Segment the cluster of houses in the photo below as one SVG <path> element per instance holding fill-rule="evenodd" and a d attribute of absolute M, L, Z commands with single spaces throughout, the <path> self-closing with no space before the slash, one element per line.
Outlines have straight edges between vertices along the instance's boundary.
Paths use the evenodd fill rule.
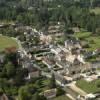
<path fill-rule="evenodd" d="M 25 41 L 21 41 L 21 43 L 26 52 L 32 51 L 34 50 L 38 50 L 49 49 L 51 54 L 47 53 L 49 52 L 44 52 L 48 55 L 45 56 L 43 52 L 43 54 L 42 57 L 40 57 L 43 63 L 45 64 L 55 72 L 57 73 L 57 71 L 54 71 L 58 69 L 58 73 L 61 73 L 61 76 L 63 76 L 63 74 L 68 77 L 72 77 L 69 79 L 73 78 L 72 76 L 76 77 L 76 78 L 80 76 L 77 74 L 85 71 L 91 70 L 91 64 L 87 62 L 85 62 L 84 58 L 88 57 L 86 56 L 91 56 L 95 54 L 98 54 L 99 50 L 97 50 L 91 54 L 89 54 L 81 55 L 81 51 L 83 50 L 81 46 L 80 41 L 76 39 L 70 39 L 65 41 L 65 45 L 64 46 L 56 44 L 56 45 L 52 43 L 52 36 L 51 34 L 53 30 L 55 34 L 59 33 L 61 36 L 62 35 L 64 34 L 62 32 L 61 34 L 59 32 L 61 24 L 61 23 L 58 22 L 57 24 L 53 25 L 51 25 L 48 29 L 49 35 L 45 34 L 41 33 L 43 32 L 38 32 L 37 30 L 32 28 L 33 27 L 26 26 L 16 25 L 18 24 L 13 25 L 16 31 L 24 31 Z M 24 54 L 21 50 L 20 55 L 22 58 L 23 56 L 23 67 L 27 68 L 33 65 L 31 60 L 33 60 L 30 54 L 28 54 L 28 59 L 25 55 L 24 57 Z M 32 44 L 31 40 L 32 40 L 33 37 L 35 37 L 39 38 L 39 44 L 37 45 Z M 2 64 L 3 55 L 0 54 L 0 61 Z M 75 76 L 76 73 L 77 75 Z M 38 58 L 37 56 L 36 58 Z M 28 46 L 29 45 L 31 46 Z"/>
<path fill-rule="evenodd" d="M 77 40 L 68 40 L 64 42 L 66 43 L 65 44 L 64 46 L 58 45 L 55 46 L 53 45 L 50 46 L 51 53 L 55 55 L 50 55 L 44 56 L 43 60 L 42 62 L 47 65 L 49 69 L 51 69 L 52 72 L 56 74 L 55 75 L 57 79 L 61 84 L 65 84 L 67 82 L 74 80 L 78 78 L 80 78 L 80 73 L 88 71 L 92 70 L 91 69 L 91 64 L 87 62 L 85 62 L 83 55 L 80 54 L 82 53 L 80 53 L 82 49 L 82 48 L 79 41 Z"/>
<path fill-rule="evenodd" d="M 35 57 L 37 58 L 41 58 L 42 62 L 48 66 L 48 69 L 51 69 L 52 73 L 53 71 L 57 77 L 58 81 L 60 81 L 60 79 L 62 84 L 62 82 L 66 83 L 68 81 L 72 81 L 72 80 L 80 77 L 80 73 L 82 72 L 91 70 L 91 64 L 84 61 L 84 57 L 81 54 L 82 48 L 79 40 L 75 39 L 77 40 L 67 40 L 66 39 L 65 44 L 64 46 L 60 45 L 56 44 L 58 45 L 50 44 L 51 42 L 52 44 L 52 39 L 51 35 L 47 35 L 42 33 L 43 32 L 38 32 L 38 31 L 29 27 L 26 28 L 26 29 L 31 31 L 28 31 L 24 32 L 25 37 L 26 35 L 26 40 L 30 40 L 30 37 L 37 36 L 40 40 L 40 44 L 36 46 L 36 50 L 38 47 L 38 50 L 41 49 L 45 48 L 46 45 L 48 49 L 50 49 L 50 53 L 52 54 L 43 55 L 39 57 Z M 26 58 L 25 56 L 24 60 L 26 61 L 24 61 L 23 65 L 24 67 L 27 66 L 27 68 L 32 68 L 29 66 L 34 66 L 34 65 L 28 57 L 28 60 L 25 60 Z M 27 52 L 29 49 L 34 50 L 35 46 L 32 46 L 28 48 Z M 59 28 L 59 26 L 56 26 L 56 28 Z M 28 77 L 30 77 L 34 74 L 30 74 L 32 75 Z M 43 45 L 44 43 L 45 45 Z"/>
<path fill-rule="evenodd" d="M 81 52 L 83 50 L 79 40 L 77 39 L 69 39 L 64 42 L 64 45 L 54 44 L 51 42 L 53 41 L 51 33 L 53 33 L 57 35 L 56 33 L 58 33 L 61 35 L 63 35 L 63 33 L 60 34 L 59 27 L 59 22 L 58 25 L 48 27 L 48 31 L 50 35 L 44 34 L 42 32 L 38 32 L 37 30 L 27 26 L 21 27 L 16 27 L 15 30 L 18 31 L 24 30 L 25 41 L 21 41 L 22 45 L 24 49 L 27 53 L 26 55 L 23 50 L 14 50 L 17 48 L 8 48 L 7 51 L 10 52 L 14 51 L 17 52 L 18 56 L 18 63 L 22 65 L 23 68 L 27 68 L 28 70 L 28 75 L 26 78 L 26 79 L 30 79 L 35 77 L 39 77 L 41 75 L 41 71 L 42 71 L 38 65 L 37 65 L 36 61 L 38 60 L 45 64 L 50 71 L 51 74 L 52 72 L 55 76 L 56 81 L 63 86 L 64 85 L 67 83 L 72 82 L 72 81 L 80 78 L 82 74 L 82 73 L 87 72 L 92 70 L 92 66 L 91 63 L 85 61 L 84 58 L 86 58 L 90 56 L 95 55 L 100 53 L 100 51 L 99 49 L 95 51 L 90 54 L 86 54 L 83 56 Z M 56 90 L 51 90 L 54 92 L 47 91 L 43 94 L 46 95 L 47 95 L 48 99 L 52 97 L 50 96 L 54 96 L 54 98 L 56 94 Z M 39 38 L 39 44 L 37 45 L 32 44 L 32 42 L 31 42 L 33 37 L 35 37 Z M 33 51 L 35 50 L 48 50 L 46 51 L 41 53 L 35 54 L 32 55 L 32 54 L 28 52 Z M 4 60 L 5 56 L 4 54 L 0 54 L 0 64 L 1 66 Z M 27 46 L 28 45 L 30 46 Z"/>
<path fill-rule="evenodd" d="M 20 56 L 19 55 L 20 59 L 19 57 L 19 63 L 21 63 L 23 68 L 27 68 L 29 72 L 28 79 L 29 79 L 36 76 L 37 78 L 40 74 L 40 70 L 39 69 L 38 70 L 39 66 L 38 67 L 36 63 L 35 65 L 35 60 L 38 60 L 37 58 L 41 58 L 42 59 L 38 59 L 43 61 L 41 62 L 44 63 L 48 68 L 49 69 L 55 74 L 56 80 L 58 80 L 61 84 L 65 84 L 67 82 L 71 81 L 80 77 L 80 73 L 82 73 L 82 72 L 91 70 L 91 64 L 87 62 L 85 62 L 83 55 L 81 55 L 82 48 L 79 40 L 67 40 L 66 39 L 65 44 L 63 47 L 62 45 L 46 44 L 47 41 L 49 43 L 51 39 L 49 36 L 48 39 L 46 35 L 42 35 L 42 33 L 40 34 L 38 33 L 37 37 L 38 35 L 43 43 L 45 40 L 45 45 L 43 45 L 43 48 L 41 44 L 39 47 L 37 45 L 38 49 L 39 50 L 43 50 L 44 48 L 48 48 L 49 50 L 49 52 L 41 53 L 41 56 L 37 57 L 38 56 L 36 54 L 32 55 L 30 53 L 26 55 L 22 52 L 24 51 L 18 51 L 18 52 Z M 30 27 L 27 27 L 28 30 L 32 30 L 28 33 L 30 34 L 26 33 L 25 34 L 25 35 L 27 38 L 31 36 L 31 38 L 34 34 L 36 37 L 37 32 L 35 29 L 33 33 L 33 29 L 30 29 Z M 2 54 L 0 57 L 1 60 L 0 60 L 2 63 Z M 31 50 L 34 50 L 32 47 Z M 28 49 L 30 49 L 29 47 Z M 35 55 L 36 57 L 34 57 Z M 28 53 L 28 50 L 27 51 Z"/>

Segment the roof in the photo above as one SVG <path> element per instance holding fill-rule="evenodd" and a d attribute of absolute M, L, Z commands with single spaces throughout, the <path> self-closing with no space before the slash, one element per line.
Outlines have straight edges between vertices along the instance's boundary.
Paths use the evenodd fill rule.
<path fill-rule="evenodd" d="M 91 98 L 95 98 L 95 95 L 94 95 L 90 93 L 91 94 L 87 94 L 86 97 Z"/>
<path fill-rule="evenodd" d="M 3 63 L 5 56 L 4 54 L 0 54 L 0 63 Z"/>
<path fill-rule="evenodd" d="M 51 90 L 47 90 L 44 92 L 44 96 L 48 97 L 54 95 L 56 95 L 56 89 L 49 89 Z"/>
<path fill-rule="evenodd" d="M 9 100 L 6 94 L 3 93 L 3 95 L 1 92 L 0 96 L 0 100 Z"/>
<path fill-rule="evenodd" d="M 33 72 L 40 71 L 38 69 L 32 66 L 28 67 L 28 69 L 29 72 Z"/>
<path fill-rule="evenodd" d="M 63 77 L 67 80 L 73 80 L 71 77 L 65 76 Z"/>

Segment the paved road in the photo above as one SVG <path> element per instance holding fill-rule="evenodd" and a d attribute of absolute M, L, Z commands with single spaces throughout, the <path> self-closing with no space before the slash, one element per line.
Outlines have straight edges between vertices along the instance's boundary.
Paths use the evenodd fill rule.
<path fill-rule="evenodd" d="M 92 68 L 100 68 L 100 62 L 94 62 L 96 63 L 92 63 Z"/>
<path fill-rule="evenodd" d="M 88 94 L 86 92 L 79 88 L 74 84 L 73 83 L 70 87 L 72 90 L 78 93 L 82 96 L 86 96 Z"/>
<path fill-rule="evenodd" d="M 23 47 L 22 48 L 21 41 L 16 38 L 12 37 L 12 39 L 16 40 L 18 44 L 19 48 L 20 52 L 21 50 L 26 56 L 27 54 L 27 53 Z"/>

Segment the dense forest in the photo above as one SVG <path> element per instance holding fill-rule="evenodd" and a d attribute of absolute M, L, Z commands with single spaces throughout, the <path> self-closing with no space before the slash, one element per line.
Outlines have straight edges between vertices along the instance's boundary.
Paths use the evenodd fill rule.
<path fill-rule="evenodd" d="M 22 23 L 26 25 L 30 25 L 35 27 L 39 29 L 43 28 L 44 27 L 45 29 L 48 28 L 50 22 L 62 22 L 64 25 L 64 29 L 66 32 L 69 27 L 77 26 L 81 28 L 83 28 L 91 32 L 96 33 L 94 32 L 100 33 L 97 31 L 100 31 L 99 26 L 100 28 L 100 14 L 96 15 L 95 13 L 90 11 L 92 9 L 100 6 L 100 0 L 4 0 L 0 1 L 0 20 L 17 22 Z"/>

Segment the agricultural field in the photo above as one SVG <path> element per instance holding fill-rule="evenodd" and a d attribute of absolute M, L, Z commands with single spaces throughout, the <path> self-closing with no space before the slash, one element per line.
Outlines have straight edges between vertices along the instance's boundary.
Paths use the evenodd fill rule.
<path fill-rule="evenodd" d="M 17 48 L 18 46 L 17 42 L 11 38 L 6 36 L 0 36 L 0 51 L 2 51 L 6 48 L 10 47 L 14 47 L 13 46 Z"/>

